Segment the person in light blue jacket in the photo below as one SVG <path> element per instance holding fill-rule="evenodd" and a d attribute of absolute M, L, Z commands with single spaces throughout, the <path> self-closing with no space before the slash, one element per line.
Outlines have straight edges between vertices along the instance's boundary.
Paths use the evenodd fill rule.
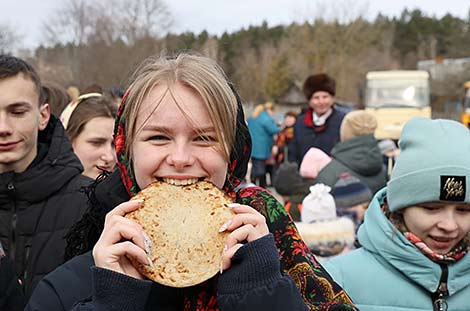
<path fill-rule="evenodd" d="M 400 310 L 461 311 L 470 310 L 470 255 L 469 251 L 470 221 L 470 131 L 458 122 L 447 120 L 432 120 L 421 118 L 414 118 L 405 125 L 399 143 L 401 150 L 387 186 L 376 193 L 365 215 L 365 220 L 358 232 L 358 240 L 363 247 L 347 254 L 336 257 L 323 264 L 335 281 L 343 287 L 361 311 Z"/>
<path fill-rule="evenodd" d="M 247 121 L 249 130 L 253 143 L 251 155 L 252 166 L 251 177 L 251 181 L 263 188 L 267 186 L 266 181 L 266 175 L 267 171 L 266 166 L 266 161 L 272 158 L 272 149 L 274 142 L 274 135 L 278 134 L 280 128 L 276 123 L 273 117 L 274 111 L 274 107 L 272 102 L 268 102 L 257 106 Z"/>

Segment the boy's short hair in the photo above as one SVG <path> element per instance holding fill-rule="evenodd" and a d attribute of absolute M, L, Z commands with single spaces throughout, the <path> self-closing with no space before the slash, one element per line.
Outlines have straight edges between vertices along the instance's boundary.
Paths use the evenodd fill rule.
<path fill-rule="evenodd" d="M 35 69 L 28 63 L 22 59 L 18 58 L 14 56 L 2 54 L 0 57 L 0 80 L 8 78 L 13 77 L 21 73 L 26 77 L 30 79 L 35 85 L 38 94 L 39 100 L 39 105 L 43 105 L 45 98 L 42 88 L 42 84 L 39 76 Z"/>

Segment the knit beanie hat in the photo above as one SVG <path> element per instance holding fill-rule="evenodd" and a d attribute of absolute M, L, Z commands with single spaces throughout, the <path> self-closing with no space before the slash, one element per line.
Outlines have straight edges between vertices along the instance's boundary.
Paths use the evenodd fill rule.
<path fill-rule="evenodd" d="M 305 178 L 309 178 L 313 179 L 317 177 L 319 172 L 327 165 L 332 161 L 332 158 L 325 153 L 325 152 L 318 148 L 312 147 L 307 152 L 304 156 L 301 163 L 299 171 L 301 176 Z"/>
<path fill-rule="evenodd" d="M 293 195 L 297 193 L 302 189 L 304 189 L 304 183 L 302 178 L 299 174 L 297 164 L 293 162 L 286 162 L 281 165 L 276 172 L 273 181 L 273 185 L 277 193 L 288 196 Z"/>
<path fill-rule="evenodd" d="M 306 98 L 309 101 L 313 94 L 318 91 L 324 91 L 329 93 L 333 96 L 335 95 L 336 85 L 335 80 L 326 74 L 322 73 L 320 74 L 312 75 L 308 77 L 305 81 L 303 85 L 303 91 Z"/>
<path fill-rule="evenodd" d="M 343 173 L 339 178 L 337 182 L 336 182 L 332 191 L 332 194 L 334 198 L 337 209 L 344 209 L 348 208 L 370 201 L 372 198 L 372 193 L 369 187 L 358 179 L 358 178 L 348 173 Z"/>
<path fill-rule="evenodd" d="M 374 134 L 377 127 L 377 120 L 375 116 L 363 110 L 356 110 L 348 113 L 343 119 L 340 129 L 340 141 L 345 141 L 362 135 L 369 134 Z"/>
<path fill-rule="evenodd" d="M 387 200 L 390 211 L 396 211 L 406 207 L 426 202 L 443 202 L 470 203 L 469 181 L 470 175 L 470 132 L 465 126 L 455 121 L 447 120 L 433 120 L 417 117 L 407 122 L 403 128 L 399 142 L 400 152 L 392 172 L 391 178 L 387 185 Z"/>

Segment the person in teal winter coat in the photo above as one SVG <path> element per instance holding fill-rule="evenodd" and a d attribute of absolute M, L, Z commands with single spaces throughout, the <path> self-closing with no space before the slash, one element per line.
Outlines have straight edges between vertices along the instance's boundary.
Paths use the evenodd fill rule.
<path fill-rule="evenodd" d="M 462 124 L 448 120 L 432 120 L 421 118 L 414 118 L 405 125 L 399 143 L 401 150 L 387 186 L 376 194 L 366 212 L 364 224 L 359 228 L 358 239 L 363 247 L 352 252 L 335 258 L 325 263 L 326 269 L 346 291 L 361 310 L 365 311 L 396 310 L 413 310 L 458 311 L 469 310 L 470 284 L 470 256 L 469 252 L 470 216 L 470 133 Z"/>
<path fill-rule="evenodd" d="M 251 154 L 252 168 L 251 174 L 253 182 L 262 187 L 266 187 L 266 176 L 267 170 L 266 165 L 266 161 L 272 158 L 272 149 L 274 142 L 274 136 L 280 131 L 280 127 L 278 126 L 273 118 L 274 110 L 274 105 L 270 102 L 268 102 L 263 105 L 258 105 L 250 116 L 247 121 L 251 137 L 252 137 L 253 145 Z"/>

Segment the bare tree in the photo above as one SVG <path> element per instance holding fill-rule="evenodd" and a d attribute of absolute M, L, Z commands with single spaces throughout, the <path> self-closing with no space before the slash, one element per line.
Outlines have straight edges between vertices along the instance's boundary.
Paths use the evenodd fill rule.
<path fill-rule="evenodd" d="M 89 35 L 94 31 L 94 25 L 93 21 L 94 17 L 94 7 L 86 0 L 69 0 L 62 3 L 64 6 L 57 9 L 44 25 L 44 35 L 46 42 L 52 45 L 58 43 L 72 43 L 78 46 L 86 43 Z"/>
<path fill-rule="evenodd" d="M 134 44 L 137 40 L 147 37 L 157 37 L 169 29 L 172 23 L 171 15 L 163 0 L 109 0 L 105 1 L 91 0 L 69 0 L 63 3 L 63 7 L 59 8 L 44 26 L 45 35 L 47 42 L 51 44 L 60 43 L 72 43 L 77 46 L 88 43 L 90 40 L 95 41 L 103 41 L 109 44 L 115 40 L 120 39 L 130 45 Z"/>
<path fill-rule="evenodd" d="M 5 24 L 0 24 L 0 52 L 1 54 L 11 52 L 15 47 L 15 43 L 17 43 L 19 36 L 9 25 Z"/>
<path fill-rule="evenodd" d="M 173 22 L 170 11 L 163 0 L 108 0 L 108 7 L 115 21 L 121 37 L 126 43 L 131 44 L 135 43 L 138 40 L 147 37 L 159 37 L 170 28 Z"/>
<path fill-rule="evenodd" d="M 232 76 L 235 85 L 244 101 L 250 102 L 252 104 L 261 102 L 266 96 L 263 87 L 263 71 L 258 56 L 253 49 L 244 49 L 243 52 L 234 59 L 234 63 L 235 71 Z"/>

